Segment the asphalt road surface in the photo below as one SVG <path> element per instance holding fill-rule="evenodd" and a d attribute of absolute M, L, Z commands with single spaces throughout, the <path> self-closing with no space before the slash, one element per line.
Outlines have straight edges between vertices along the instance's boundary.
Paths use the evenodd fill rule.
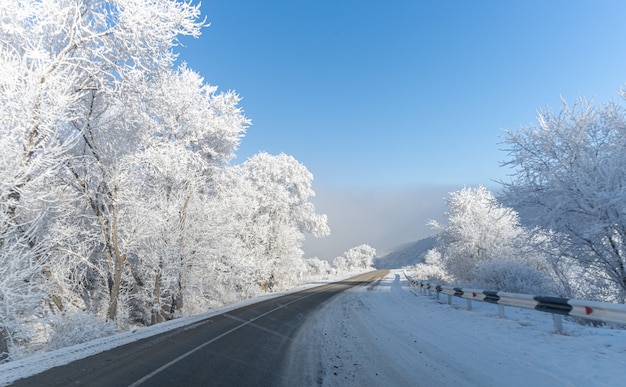
<path fill-rule="evenodd" d="M 198 322 L 192 325 L 128 344 L 15 382 L 14 386 L 238 386 L 278 386 L 284 384 L 283 370 L 288 360 L 293 363 L 296 359 L 285 359 L 292 339 L 307 318 L 325 302 L 337 294 L 354 286 L 366 286 L 382 278 L 387 274 L 388 270 L 379 270 L 359 275 L 346 280 L 324 285 L 264 301 Z"/>

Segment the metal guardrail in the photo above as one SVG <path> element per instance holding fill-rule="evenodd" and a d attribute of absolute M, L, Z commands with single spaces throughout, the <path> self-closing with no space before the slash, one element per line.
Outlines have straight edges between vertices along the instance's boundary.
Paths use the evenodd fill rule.
<path fill-rule="evenodd" d="M 542 296 L 475 289 L 444 286 L 427 283 L 412 278 L 404 271 L 405 276 L 411 285 L 419 288 L 430 295 L 435 291 L 437 299 L 442 294 L 446 294 L 450 305 L 452 301 L 452 296 L 467 299 L 467 309 L 471 311 L 471 300 L 482 301 L 498 305 L 500 317 L 504 317 L 504 306 L 510 306 L 535 310 L 552 314 L 554 319 L 555 329 L 559 334 L 563 332 L 561 316 L 573 316 L 593 321 L 621 324 L 626 324 L 626 304 L 619 304 L 586 300 L 572 299 L 556 297 Z"/>

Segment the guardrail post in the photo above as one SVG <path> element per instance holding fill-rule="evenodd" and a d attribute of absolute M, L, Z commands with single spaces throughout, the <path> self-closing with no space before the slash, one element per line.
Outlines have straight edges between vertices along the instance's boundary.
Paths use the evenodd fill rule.
<path fill-rule="evenodd" d="M 555 332 L 561 334 L 563 333 L 563 331 L 562 316 L 559 314 L 552 314 L 553 320 L 554 322 Z"/>
<path fill-rule="evenodd" d="M 447 304 L 450 305 L 452 304 L 452 295 L 447 295 Z"/>
<path fill-rule="evenodd" d="M 504 306 L 500 304 L 498 304 L 499 317 L 501 318 L 505 318 L 505 315 Z"/>
<path fill-rule="evenodd" d="M 467 309 L 469 311 L 471 311 L 472 310 L 471 299 L 466 299 Z"/>

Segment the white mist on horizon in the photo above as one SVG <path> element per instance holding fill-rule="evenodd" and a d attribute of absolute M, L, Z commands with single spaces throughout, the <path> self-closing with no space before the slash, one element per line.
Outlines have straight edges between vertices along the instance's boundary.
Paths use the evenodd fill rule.
<path fill-rule="evenodd" d="M 376 249 L 379 256 L 386 254 L 398 246 L 434 235 L 434 231 L 426 224 L 430 219 L 442 220 L 446 209 L 446 200 L 450 193 L 463 187 L 448 185 L 424 185 L 420 186 L 382 189 L 348 188 L 334 188 L 324 187 L 315 189 L 317 195 L 310 200 L 316 205 L 316 212 L 326 214 L 332 235 L 324 238 L 317 238 L 307 234 L 303 247 L 306 258 L 317 258 L 331 261 L 353 247 L 363 244 L 367 244 Z"/>

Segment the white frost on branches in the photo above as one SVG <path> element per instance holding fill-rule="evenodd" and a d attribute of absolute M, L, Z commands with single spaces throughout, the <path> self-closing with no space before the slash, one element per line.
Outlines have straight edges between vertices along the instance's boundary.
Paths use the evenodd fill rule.
<path fill-rule="evenodd" d="M 626 302 L 626 116 L 623 106 L 613 101 L 597 107 L 583 99 L 571 106 L 564 102 L 563 110 L 556 113 L 550 110 L 539 112 L 536 125 L 520 128 L 515 131 L 507 131 L 506 143 L 510 159 L 504 164 L 514 168 L 514 181 L 505 185 L 505 199 L 519 211 L 525 223 L 552 230 L 560 248 L 559 260 L 571 270 L 575 264 L 589 291 L 575 296 L 597 298 L 608 301 Z"/>
<path fill-rule="evenodd" d="M 310 202 L 312 175 L 291 156 L 259 154 L 238 167 L 228 165 L 250 123 L 239 106 L 240 97 L 234 92 L 220 92 L 184 64 L 175 68 L 179 36 L 198 36 L 204 24 L 198 6 L 185 1 L 105 0 L 0 1 L 0 131 L 0 361 L 15 358 L 48 340 L 51 347 L 63 345 L 78 331 L 81 341 L 109 331 L 113 323 L 119 330 L 134 325 L 144 325 L 194 313 L 266 290 L 285 287 L 327 268 L 318 262 L 305 263 L 301 247 L 305 232 L 321 237 L 329 233 L 325 215 L 318 215 Z M 83 329 L 88 325 L 104 329 Z"/>
<path fill-rule="evenodd" d="M 360 271 L 372 268 L 373 261 L 376 255 L 376 249 L 366 244 L 363 244 L 358 246 L 354 247 L 347 251 L 341 256 L 336 257 L 333 262 L 338 271 Z"/>
<path fill-rule="evenodd" d="M 549 238 L 540 229 L 529 230 L 521 226 L 517 212 L 499 203 L 495 196 L 482 185 L 477 188 L 467 188 L 451 193 L 448 201 L 447 224 L 430 221 L 433 227 L 437 232 L 437 246 L 426 254 L 425 263 L 416 265 L 415 269 L 423 279 L 504 291 L 543 294 L 555 292 L 552 267 L 544 254 Z"/>

